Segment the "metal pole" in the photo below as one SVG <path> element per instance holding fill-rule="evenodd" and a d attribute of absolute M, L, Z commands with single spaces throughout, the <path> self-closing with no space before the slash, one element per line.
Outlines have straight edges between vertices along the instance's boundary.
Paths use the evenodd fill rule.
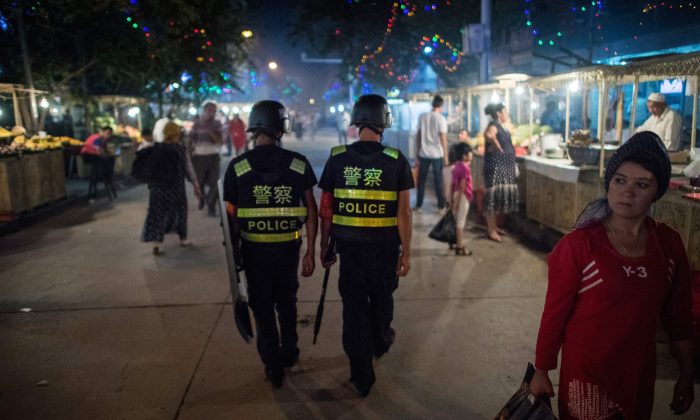
<path fill-rule="evenodd" d="M 696 133 L 698 106 L 698 93 L 699 91 L 698 82 L 700 78 L 697 76 L 695 76 L 695 84 L 693 92 L 693 104 L 691 132 L 691 144 L 690 146 L 692 151 L 696 146 L 696 140 L 697 133 Z"/>
<path fill-rule="evenodd" d="M 570 133 L 569 135 L 570 129 L 570 105 L 571 97 L 570 99 L 571 93 L 569 88 L 567 85 L 566 90 L 566 97 L 565 120 L 565 130 L 564 137 L 566 143 L 567 141 L 568 144 Z"/>
<path fill-rule="evenodd" d="M 483 52 L 481 53 L 480 66 L 480 83 L 487 83 L 490 79 L 490 61 L 491 41 L 490 33 L 492 9 L 491 0 L 481 0 L 481 23 L 483 30 Z"/>
<path fill-rule="evenodd" d="M 509 112 L 510 115 L 510 90 L 509 88 L 505 88 L 505 105 Z"/>
<path fill-rule="evenodd" d="M 639 75 L 635 74 L 634 80 L 632 100 L 630 117 L 629 134 L 631 135 L 635 132 L 636 109 L 637 102 L 638 98 L 639 84 Z"/>
<path fill-rule="evenodd" d="M 467 91 L 467 129 L 471 136 L 472 130 L 472 95 L 471 91 Z"/>
<path fill-rule="evenodd" d="M 13 108 L 14 114 L 15 126 L 22 126 L 23 128 L 21 113 L 20 111 L 18 98 L 16 93 L 13 89 L 12 94 Z"/>
<path fill-rule="evenodd" d="M 530 87 L 529 90 L 529 98 L 530 102 L 529 107 L 530 112 L 529 113 L 529 134 L 528 138 L 532 138 L 533 132 L 534 110 L 534 88 Z"/>
<path fill-rule="evenodd" d="M 602 78 L 599 83 L 598 102 L 598 129 L 597 131 L 600 148 L 599 169 L 599 174 L 602 179 L 604 172 L 604 162 L 605 156 L 604 142 L 603 137 L 605 132 L 604 129 L 605 119 L 604 114 L 605 108 L 606 83 L 605 78 Z"/>
<path fill-rule="evenodd" d="M 624 91 L 618 87 L 618 94 L 617 101 L 618 99 L 616 110 L 616 138 L 619 146 L 622 142 L 623 121 L 624 103 Z"/>

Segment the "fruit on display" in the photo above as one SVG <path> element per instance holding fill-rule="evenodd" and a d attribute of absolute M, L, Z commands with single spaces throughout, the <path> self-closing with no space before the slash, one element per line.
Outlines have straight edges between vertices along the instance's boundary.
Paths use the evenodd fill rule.
<path fill-rule="evenodd" d="M 51 136 L 41 137 L 37 135 L 27 138 L 23 135 L 15 135 L 11 142 L 8 137 L 0 143 L 0 157 L 10 157 L 20 155 L 24 153 L 42 152 L 52 150 L 58 150 L 64 147 L 81 147 L 85 143 L 77 139 L 65 136 L 55 137 Z M 14 132 L 20 132 L 18 130 Z"/>
<path fill-rule="evenodd" d="M 531 140 L 530 135 L 530 124 L 521 124 L 519 125 L 515 125 L 511 131 L 513 144 L 525 147 L 529 145 Z M 547 134 L 552 132 L 552 127 L 546 125 L 542 125 L 532 124 L 532 137 L 538 136 L 542 134 Z"/>
<path fill-rule="evenodd" d="M 65 146 L 82 147 L 84 144 L 84 142 L 80 140 L 73 138 L 65 136 L 60 136 L 62 137 L 57 137 L 56 139 Z"/>
<path fill-rule="evenodd" d="M 0 138 L 12 137 L 12 133 L 6 129 L 2 127 L 0 127 Z"/>
<path fill-rule="evenodd" d="M 584 130 L 580 129 L 572 132 L 570 136 L 568 141 L 571 146 L 582 147 L 589 147 L 594 140 L 590 134 L 590 130 Z"/>

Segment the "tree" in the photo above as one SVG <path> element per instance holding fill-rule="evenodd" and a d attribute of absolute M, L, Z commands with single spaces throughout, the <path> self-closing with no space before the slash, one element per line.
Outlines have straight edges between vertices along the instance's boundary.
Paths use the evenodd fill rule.
<path fill-rule="evenodd" d="M 154 0 L 148 1 L 126 0 L 65 0 L 59 1 L 7 2 L 0 6 L 0 20 L 9 17 L 0 36 L 0 47 L 4 53 L 0 67 L 0 80 L 16 83 L 24 79 L 20 48 L 17 38 L 17 22 L 11 18 L 15 12 L 20 12 L 24 20 L 29 56 L 36 87 L 58 93 L 70 93 L 80 96 L 99 94 L 151 95 L 157 97 L 174 82 L 182 82 L 181 95 L 192 95 L 201 98 L 218 92 L 222 84 L 235 88 L 230 75 L 245 58 L 245 53 L 240 47 L 242 40 L 240 33 L 241 23 L 245 18 L 246 6 L 244 0 Z M 192 77 L 185 82 L 179 79 L 184 72 Z"/>
<path fill-rule="evenodd" d="M 447 1 L 386 1 L 363 2 L 340 0 L 305 0 L 291 32 L 293 39 L 306 41 L 317 54 L 341 56 L 343 60 L 341 76 L 350 73 L 356 78 L 388 88 L 395 86 L 404 86 L 410 82 L 412 73 L 422 62 L 426 62 L 448 83 L 453 84 L 474 65 L 475 61 L 461 56 L 461 30 L 466 24 L 479 22 L 479 0 Z"/>

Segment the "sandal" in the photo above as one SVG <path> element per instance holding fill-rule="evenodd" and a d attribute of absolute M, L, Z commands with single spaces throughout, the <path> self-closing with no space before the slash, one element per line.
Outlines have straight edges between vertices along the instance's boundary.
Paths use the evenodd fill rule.
<path fill-rule="evenodd" d="M 472 251 L 470 250 L 466 250 L 465 247 L 455 247 L 455 255 L 460 256 L 470 256 L 472 255 Z"/>

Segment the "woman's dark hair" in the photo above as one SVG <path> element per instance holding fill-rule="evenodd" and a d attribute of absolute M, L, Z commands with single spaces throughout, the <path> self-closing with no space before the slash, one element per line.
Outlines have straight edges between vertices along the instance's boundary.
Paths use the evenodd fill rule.
<path fill-rule="evenodd" d="M 462 160 L 464 156 L 472 151 L 472 149 L 470 145 L 466 143 L 459 143 L 454 146 L 454 154 L 456 159 L 458 160 Z"/>
<path fill-rule="evenodd" d="M 505 109 L 505 105 L 502 103 L 499 103 L 495 104 L 488 104 L 484 110 L 485 114 L 490 116 L 495 119 L 497 118 L 497 113 Z"/>

